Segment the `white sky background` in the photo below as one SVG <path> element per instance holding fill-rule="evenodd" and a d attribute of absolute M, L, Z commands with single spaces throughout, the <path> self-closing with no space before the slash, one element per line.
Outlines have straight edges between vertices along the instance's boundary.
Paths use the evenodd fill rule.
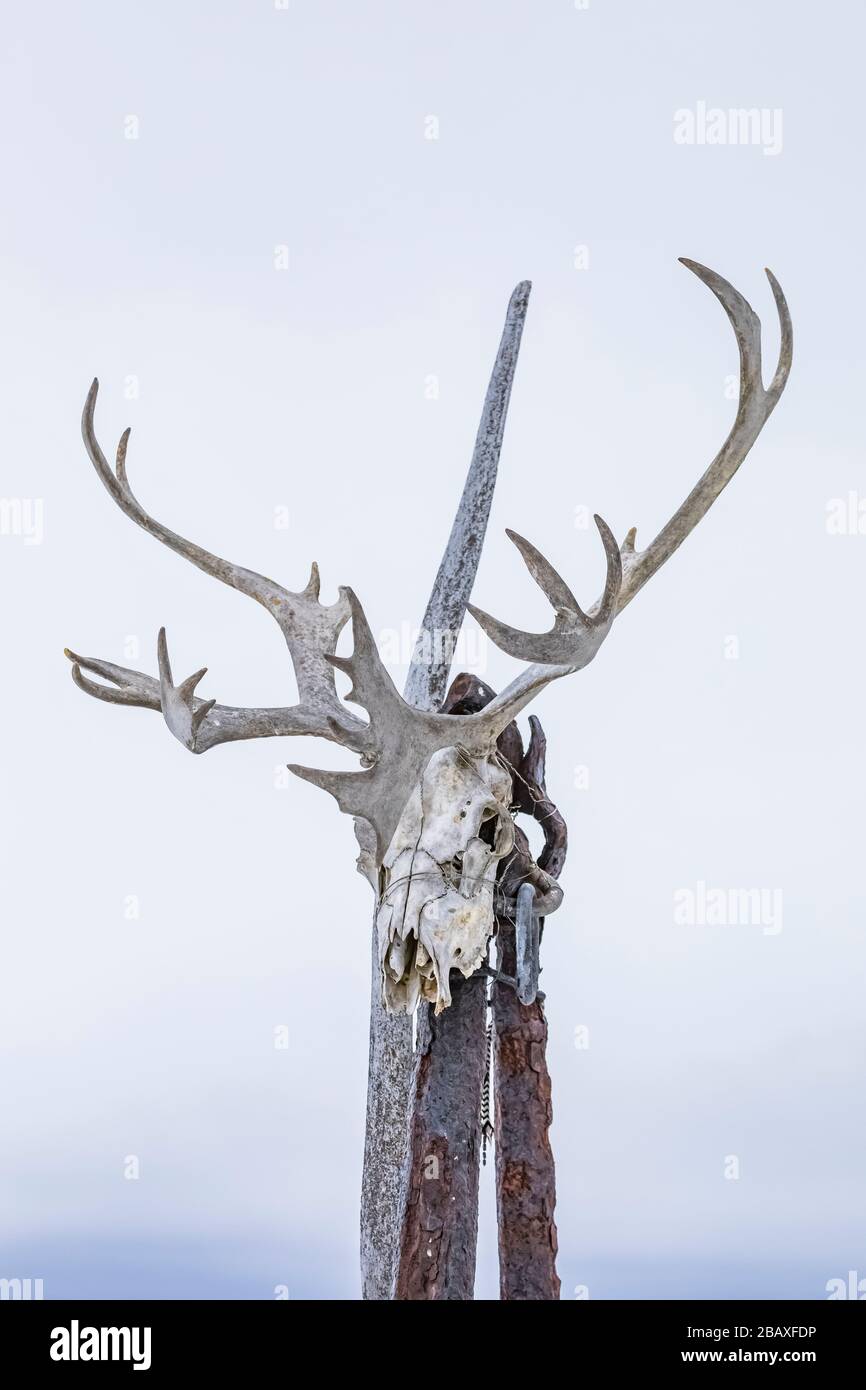
<path fill-rule="evenodd" d="M 232 704 L 292 703 L 293 681 L 280 633 L 264 611 L 172 555 L 121 515 L 99 484 L 79 442 L 79 413 L 92 375 L 101 376 L 97 431 L 108 453 L 129 423 L 131 484 L 153 515 L 219 553 L 300 589 L 317 558 L 327 596 L 352 583 L 378 634 L 419 622 L 458 498 L 509 293 L 519 278 L 535 282 L 476 602 L 516 625 L 547 627 L 550 613 L 502 532 L 510 524 L 537 542 L 588 603 L 602 580 L 599 537 L 574 525 L 582 506 L 646 544 L 708 465 L 734 416 L 725 381 L 737 368 L 735 341 L 719 304 L 675 259 L 688 254 L 731 278 L 765 319 L 768 365 L 779 339 L 763 264 L 779 275 L 795 318 L 795 365 L 786 395 L 746 464 L 694 536 L 627 610 L 592 667 L 545 692 L 535 707 L 549 736 L 549 786 L 571 826 L 566 903 L 544 937 L 563 1297 L 769 1296 L 823 1297 L 826 1280 L 866 1269 L 863 1118 L 863 602 L 866 537 L 827 534 L 827 503 L 866 490 L 862 443 L 862 16 L 857 4 L 592 2 L 402 3 L 120 3 L 3 5 L 0 363 L 2 496 L 44 500 L 44 543 L 0 536 L 5 611 L 0 1276 L 45 1278 L 45 1296 L 265 1297 L 357 1297 L 357 1218 L 367 1052 L 369 889 L 355 871 L 352 824 L 314 787 L 274 785 L 285 761 L 349 766 L 338 750 L 290 740 L 236 744 L 191 758 L 152 713 L 91 702 L 71 685 L 63 646 L 155 673 L 157 628 L 165 622 L 176 676 L 209 665 L 201 694 Z M 782 109 L 783 149 L 676 145 L 673 112 L 697 104 Z M 674 925 L 674 892 L 697 885 L 783 891 L 783 929 Z M 497 1296 L 490 1170 L 485 1173 L 478 1295 Z M 516 665 L 490 648 L 480 672 L 501 687 Z M 123 1179 L 125 1156 L 139 1157 L 140 1180 Z M 288 272 L 273 268 L 279 244 L 291 248 Z"/>

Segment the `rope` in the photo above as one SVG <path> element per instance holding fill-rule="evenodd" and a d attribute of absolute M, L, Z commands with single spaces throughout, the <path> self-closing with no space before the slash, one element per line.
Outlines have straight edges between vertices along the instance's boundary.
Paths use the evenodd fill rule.
<path fill-rule="evenodd" d="M 492 1144 L 494 1136 L 494 1129 L 491 1120 L 491 1087 L 493 1052 L 493 1025 L 491 1017 L 486 1030 L 485 1070 L 482 1089 L 480 1117 L 482 1144 L 482 1164 L 486 1167 L 488 1143 Z M 488 1008 L 490 1000 L 488 993 Z"/>

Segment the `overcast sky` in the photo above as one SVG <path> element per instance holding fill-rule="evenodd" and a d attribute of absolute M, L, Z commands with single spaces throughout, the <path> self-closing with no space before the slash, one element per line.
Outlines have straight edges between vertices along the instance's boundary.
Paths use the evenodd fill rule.
<path fill-rule="evenodd" d="M 549 737 L 549 787 L 571 827 L 565 905 L 544 934 L 563 1297 L 824 1297 L 828 1280 L 866 1273 L 864 1166 L 863 590 L 866 566 L 862 311 L 862 13 L 855 3 L 754 0 L 350 2 L 45 3 L 5 7 L 0 78 L 4 147 L 0 210 L 0 457 L 5 631 L 0 1116 L 0 1277 L 44 1278 L 45 1296 L 250 1297 L 358 1297 L 357 1224 L 366 1075 L 370 888 L 355 872 L 353 827 L 323 792 L 279 774 L 286 761 L 349 766 L 337 749 L 283 740 L 234 744 L 191 758 L 153 713 L 92 702 L 72 686 L 63 646 L 155 673 L 157 629 L 166 624 L 176 676 L 209 666 L 201 694 L 239 705 L 292 703 L 294 684 L 280 632 L 262 609 L 176 558 L 121 515 L 97 481 L 79 440 L 79 412 L 94 373 L 102 380 L 96 426 L 107 452 L 130 424 L 129 476 L 143 504 L 162 521 L 219 553 L 300 589 L 315 558 L 328 596 L 353 585 L 399 679 L 454 514 L 510 290 L 524 277 L 534 284 L 476 603 L 517 626 L 546 627 L 545 605 L 503 533 L 511 525 L 538 543 L 587 603 L 598 593 L 604 557 L 587 509 L 646 544 L 706 468 L 734 417 L 735 342 L 719 304 L 676 260 L 690 255 L 732 279 L 763 317 L 768 366 L 779 340 L 765 264 L 781 279 L 795 322 L 795 363 L 788 390 L 748 461 L 698 531 L 621 617 L 593 666 L 545 691 L 535 706 Z M 698 906 L 709 891 L 764 890 L 753 921 L 713 925 Z M 484 1174 L 477 1296 L 497 1296 L 491 1169 Z M 466 624 L 473 668 L 498 687 L 517 669 Z M 742 144 L 738 109 L 762 112 Z"/>

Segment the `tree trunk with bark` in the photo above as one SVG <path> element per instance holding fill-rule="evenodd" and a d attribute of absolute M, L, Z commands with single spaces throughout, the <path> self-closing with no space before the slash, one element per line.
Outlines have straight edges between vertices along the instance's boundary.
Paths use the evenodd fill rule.
<path fill-rule="evenodd" d="M 385 1301 L 392 1299 L 395 1273 L 394 1246 L 402 1207 L 409 1099 L 413 1069 L 412 1020 L 404 1015 L 389 1015 L 383 1006 L 377 935 L 374 922 L 372 937 L 371 1009 L 367 1103 L 361 1206 L 362 1297 L 366 1300 Z"/>
<path fill-rule="evenodd" d="M 561 1284 L 555 1268 L 558 1243 L 555 1221 L 555 1169 L 549 1134 L 552 1117 L 551 1084 L 546 1057 L 548 1030 L 542 994 L 530 1005 L 521 1004 L 514 989 L 498 981 L 493 987 L 495 1134 L 495 1152 L 501 1300 L 558 1301 Z M 500 884 L 503 899 L 513 900 L 521 883 L 530 880 L 541 893 L 560 875 L 567 852 L 567 830 L 564 820 L 547 794 L 545 782 L 546 741 L 539 720 L 531 716 L 531 740 L 525 755 L 517 726 L 510 726 L 501 741 L 514 768 L 515 799 L 520 810 L 541 823 L 545 845 L 535 864 L 525 836 L 519 831 L 514 854 L 504 868 Z M 498 916 L 497 953 L 499 972 L 513 978 L 517 972 L 514 919 L 506 914 Z"/>
<path fill-rule="evenodd" d="M 437 1020 L 428 1005 L 419 1010 L 419 1032 L 411 1091 L 412 1121 L 406 1158 L 406 1194 L 400 1229 L 396 1298 L 409 1300 L 472 1299 L 474 1293 L 481 1130 L 481 1098 L 486 1060 L 486 974 L 466 979 L 452 974 L 453 1004 Z M 541 997 L 530 1005 L 521 1005 L 513 986 L 498 981 L 493 988 L 496 1174 L 501 1296 L 504 1300 L 557 1300 L 561 1289 L 556 1271 L 555 1172 L 549 1134 L 552 1116 L 550 1078 L 546 1061 L 547 1026 Z M 530 718 L 531 740 L 527 750 L 515 723 L 508 726 L 497 746 L 512 776 L 514 809 L 541 823 L 545 846 L 536 864 L 523 831 L 515 826 L 515 850 L 504 863 L 497 889 L 503 904 L 513 903 L 521 882 L 532 881 L 540 898 L 549 896 L 566 858 L 567 832 L 564 820 L 547 795 L 545 783 L 545 739 L 539 720 Z M 443 713 L 473 714 L 495 697 L 492 689 L 476 677 L 464 674 L 455 678 L 442 705 Z M 515 921 L 505 909 L 497 916 L 499 973 L 516 978 Z"/>
<path fill-rule="evenodd" d="M 399 1246 L 396 1299 L 417 1301 L 472 1300 L 474 1295 L 478 1217 L 481 1095 L 485 1069 L 485 1026 L 487 1002 L 487 978 L 481 974 L 465 980 L 456 975 L 452 983 L 452 1005 L 436 1017 L 430 1004 L 421 1007 L 411 1099 L 413 1111 L 408 1148 L 408 1186 Z"/>
<path fill-rule="evenodd" d="M 495 1148 L 500 1290 L 501 1300 L 558 1300 L 561 1285 L 556 1271 L 557 1233 L 554 1217 L 555 1199 L 555 1168 L 548 1132 L 552 1121 L 551 1084 L 546 1059 L 548 1030 L 542 1002 L 523 1006 L 513 989 L 498 982 L 493 989 L 494 1051 Z M 500 924 L 498 968 L 513 977 L 515 970 L 514 929 L 512 922 Z"/>

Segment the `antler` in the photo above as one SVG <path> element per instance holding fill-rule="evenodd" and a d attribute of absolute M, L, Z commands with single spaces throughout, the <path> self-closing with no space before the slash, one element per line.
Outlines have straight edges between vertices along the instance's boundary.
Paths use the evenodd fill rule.
<path fill-rule="evenodd" d="M 769 387 L 763 387 L 761 331 L 760 319 L 743 295 L 717 273 L 692 260 L 680 257 L 680 262 L 709 287 L 723 306 L 734 331 L 740 355 L 740 385 L 737 415 L 728 436 L 715 458 L 682 504 L 646 549 L 641 552 L 635 550 L 636 527 L 628 532 L 622 548 L 624 578 L 618 606 L 620 612 L 655 572 L 676 550 L 703 517 L 741 465 L 776 405 L 786 384 L 792 364 L 793 332 L 789 310 L 781 287 L 771 271 L 765 268 L 777 309 L 781 331 L 780 353 L 776 369 Z"/>
<path fill-rule="evenodd" d="M 516 658 L 535 662 L 567 664 L 574 671 L 587 664 L 607 633 L 617 610 L 617 601 L 622 582 L 622 561 L 615 537 L 601 517 L 596 515 L 594 519 L 601 535 L 607 558 L 607 577 L 604 593 L 591 616 L 584 612 L 563 579 L 545 558 L 530 542 L 511 530 L 505 531 L 519 551 L 533 578 L 548 598 L 556 614 L 553 628 L 546 634 L 528 634 L 500 622 L 471 604 L 467 609 L 498 647 Z"/>
<path fill-rule="evenodd" d="M 629 531 L 621 547 L 621 580 L 613 613 L 619 614 L 657 569 L 676 551 L 735 474 L 779 400 L 790 373 L 793 345 L 792 323 L 785 297 L 771 270 L 766 270 L 778 312 L 781 329 L 780 357 L 769 388 L 764 388 L 761 370 L 761 325 L 757 314 L 737 290 L 713 270 L 682 257 L 680 262 L 701 279 L 719 299 L 734 329 L 740 356 L 740 385 L 738 411 L 733 426 L 716 457 L 680 507 L 644 552 L 635 550 L 636 527 Z M 611 570 L 604 593 L 587 615 L 582 613 L 568 588 L 529 542 L 508 530 L 531 573 L 558 612 L 552 633 L 534 636 L 520 633 L 470 605 L 469 610 L 497 646 L 510 655 L 529 660 L 550 660 L 551 641 L 568 630 L 582 631 L 582 626 L 595 621 L 611 622 Z"/>
<path fill-rule="evenodd" d="M 193 753 L 202 753 L 221 743 L 264 737 L 298 735 L 303 713 L 299 707 L 239 708 L 217 704 L 192 697 L 192 711 L 199 714 L 203 707 L 210 717 L 198 720 L 192 745 L 185 744 Z M 104 702 L 162 711 L 161 681 L 147 675 L 97 658 L 83 657 L 66 648 L 64 653 L 72 663 L 72 677 L 75 684 L 87 694 Z M 84 671 L 92 672 L 113 684 L 107 685 L 88 679 Z M 365 733 L 365 726 L 359 722 L 359 743 Z M 311 726 L 307 732 L 314 734 L 318 730 Z"/>
<path fill-rule="evenodd" d="M 328 657 L 329 663 L 352 678 L 352 688 L 346 698 L 363 706 L 368 711 L 374 753 L 366 770 L 347 772 L 324 771 L 290 764 L 291 772 L 331 793 L 343 811 L 370 822 L 376 834 L 376 859 L 381 864 L 408 798 L 433 754 L 444 747 L 461 746 L 473 757 L 489 754 L 503 730 L 547 683 L 586 666 L 597 652 L 613 621 L 621 576 L 621 558 L 614 537 L 601 518 L 596 519 L 607 557 L 606 598 L 597 616 L 588 619 L 557 572 L 531 546 L 535 575 L 558 612 L 552 632 L 541 639 L 507 628 L 517 645 L 545 653 L 539 662 L 525 669 L 507 688 L 479 713 L 460 715 L 426 712 L 408 705 L 398 693 L 380 657 L 359 601 L 348 589 L 355 649 L 351 658 Z M 554 600 L 568 594 L 569 610 L 562 610 Z"/>
<path fill-rule="evenodd" d="M 126 461 L 130 429 L 125 430 L 118 444 L 115 472 L 110 467 L 96 437 L 93 421 L 99 381 L 94 380 L 86 399 L 82 419 L 82 434 L 87 452 L 103 484 L 120 509 L 141 528 L 205 572 L 261 603 L 277 620 L 293 661 L 300 702 L 294 707 L 239 709 L 195 699 L 193 692 L 205 669 L 175 688 L 172 683 L 163 629 L 159 642 L 160 680 L 93 658 L 81 658 L 67 652 L 73 663 L 73 678 L 83 691 L 105 701 L 161 710 L 172 733 L 192 752 L 200 753 L 222 742 L 280 734 L 316 735 L 339 742 L 363 754 L 370 750 L 368 726 L 348 712 L 338 697 L 327 657 L 334 653 L 341 630 L 350 616 L 345 589 L 331 607 L 319 604 L 319 568 L 313 564 L 308 585 L 299 593 L 291 592 L 266 577 L 218 557 L 167 528 L 145 511 L 133 493 L 128 480 Z M 82 676 L 81 667 L 109 680 L 116 688 L 104 687 Z"/>

